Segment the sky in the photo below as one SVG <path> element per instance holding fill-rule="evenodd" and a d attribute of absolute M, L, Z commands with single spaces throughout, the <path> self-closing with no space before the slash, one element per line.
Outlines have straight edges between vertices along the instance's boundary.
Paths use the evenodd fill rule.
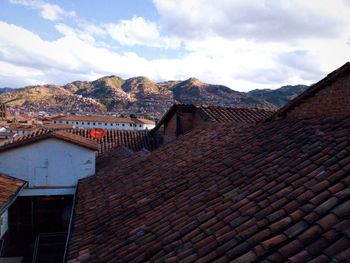
<path fill-rule="evenodd" d="M 204 82 L 225 85 L 235 90 L 244 91 L 266 88 L 274 89 L 289 84 L 302 84 L 311 85 L 350 60 L 350 0 L 159 0 L 0 0 L 0 87 L 9 87 L 16 88 L 28 85 L 52 83 L 60 85 L 77 80 L 94 80 L 105 75 L 115 75 L 125 78 L 145 76 L 156 82 L 171 80 L 184 80 L 194 76 Z"/>

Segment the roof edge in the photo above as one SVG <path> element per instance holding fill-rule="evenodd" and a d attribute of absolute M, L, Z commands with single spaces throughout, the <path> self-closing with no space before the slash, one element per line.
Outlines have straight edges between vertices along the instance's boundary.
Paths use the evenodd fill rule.
<path fill-rule="evenodd" d="M 315 94 L 328 85 L 332 83 L 339 78 L 348 73 L 350 73 L 350 62 L 346 62 L 345 64 L 337 69 L 330 73 L 325 77 L 316 83 L 312 85 L 305 91 L 290 101 L 279 109 L 270 117 L 265 120 L 266 121 L 274 120 L 285 116 L 288 112 L 296 107 L 302 103 L 307 98 L 314 95 Z"/>
<path fill-rule="evenodd" d="M 7 143 L 9 144 L 2 145 L 0 148 L 0 153 L 9 150 L 19 147 L 28 145 L 42 140 L 51 139 L 57 139 L 73 144 L 78 145 L 82 147 L 96 151 L 98 151 L 99 147 L 99 144 L 95 141 L 86 138 L 81 136 L 80 137 L 88 143 L 85 143 L 81 141 L 75 139 L 74 136 L 80 136 L 61 131 L 52 131 L 48 130 L 48 132 L 40 135 L 34 136 L 26 139 L 15 141 L 17 140 Z M 69 136 L 64 136 L 64 134 L 66 134 Z"/>
<path fill-rule="evenodd" d="M 11 196 L 7 202 L 1 207 L 0 208 L 0 215 L 4 213 L 15 201 L 20 193 L 27 185 L 28 184 L 27 181 L 11 176 L 1 173 L 1 176 L 3 176 L 7 177 L 11 179 L 15 179 L 15 180 L 23 182 L 22 186 L 20 186 L 20 187 L 13 196 Z"/>

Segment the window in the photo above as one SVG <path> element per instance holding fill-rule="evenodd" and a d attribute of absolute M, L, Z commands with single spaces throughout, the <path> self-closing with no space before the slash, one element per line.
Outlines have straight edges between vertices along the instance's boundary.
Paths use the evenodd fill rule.
<path fill-rule="evenodd" d="M 113 123 L 110 123 L 110 126 L 113 126 Z"/>
<path fill-rule="evenodd" d="M 132 127 L 132 124 L 129 124 L 130 127 Z"/>
<path fill-rule="evenodd" d="M 59 123 L 62 123 L 62 121 L 59 121 Z"/>
<path fill-rule="evenodd" d="M 123 123 L 122 126 L 125 126 Z"/>
<path fill-rule="evenodd" d="M 88 122 L 87 125 L 90 125 L 90 122 Z"/>
<path fill-rule="evenodd" d="M 55 125 L 57 122 L 58 121 L 54 121 Z"/>
<path fill-rule="evenodd" d="M 140 127 L 142 127 L 141 123 L 139 126 Z"/>
<path fill-rule="evenodd" d="M 84 122 L 82 122 L 82 125 L 84 125 Z"/>
<path fill-rule="evenodd" d="M 107 126 L 107 123 L 105 123 L 105 126 Z"/>
<path fill-rule="evenodd" d="M 95 121 L 93 124 L 94 125 L 96 125 Z"/>
<path fill-rule="evenodd" d="M 75 123 L 78 124 L 78 122 Z"/>
<path fill-rule="evenodd" d="M 102 123 L 98 123 L 98 125 L 102 125 Z"/>

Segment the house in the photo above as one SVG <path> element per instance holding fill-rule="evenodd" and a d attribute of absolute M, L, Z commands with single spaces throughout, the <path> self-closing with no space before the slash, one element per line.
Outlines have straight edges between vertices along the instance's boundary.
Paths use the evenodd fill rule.
<path fill-rule="evenodd" d="M 45 242 L 45 235 L 49 235 L 54 246 L 58 246 L 52 254 L 52 258 L 61 257 L 65 244 L 65 238 L 71 215 L 71 209 L 78 180 L 95 174 L 95 167 L 98 143 L 81 136 L 62 131 L 39 130 L 34 133 L 16 137 L 0 147 L 0 173 L 11 177 L 16 182 L 25 182 L 25 187 L 21 188 L 16 200 L 7 206 L 8 224 L 9 233 L 4 241 L 4 249 L 0 255 L 6 257 L 23 257 L 27 260 L 31 259 L 33 254 L 39 257 L 44 253 L 50 253 L 39 249 L 43 241 L 46 248 L 51 246 Z M 6 185 L 0 181 L 1 187 Z"/>
<path fill-rule="evenodd" d="M 252 124 L 263 120 L 272 115 L 274 111 L 269 109 L 249 108 L 241 108 L 227 107 L 216 105 L 204 105 L 182 104 L 174 104 L 166 113 L 151 132 L 155 134 L 158 133 L 162 134 L 164 141 L 170 141 L 181 135 L 186 133 L 208 121 L 221 122 L 228 122 L 232 124 Z"/>
<path fill-rule="evenodd" d="M 117 160 L 113 160 L 94 175 L 80 180 L 76 196 L 75 211 L 70 231 L 66 262 L 288 262 L 348 262 L 350 255 L 350 82 L 350 62 L 346 64 L 311 87 L 265 121 L 248 125 L 233 125 L 229 122 L 207 122 L 167 144 L 148 154 L 136 154 Z"/>
<path fill-rule="evenodd" d="M 155 127 L 154 121 L 149 120 L 145 119 L 135 118 L 125 118 L 109 116 L 76 116 L 70 115 L 72 116 L 59 116 L 51 119 L 54 124 L 70 124 L 80 128 L 101 128 L 109 130 L 111 129 L 114 130 L 149 130 Z"/>
<path fill-rule="evenodd" d="M 38 134 L 18 137 L 0 147 L 0 172 L 28 182 L 30 188 L 43 187 L 47 189 L 51 187 L 75 187 L 78 180 L 84 177 L 95 174 L 95 164 L 96 152 L 99 146 L 96 142 L 83 137 L 62 131 L 55 131 L 43 130 Z M 22 165 L 17 165 L 19 161 Z"/>

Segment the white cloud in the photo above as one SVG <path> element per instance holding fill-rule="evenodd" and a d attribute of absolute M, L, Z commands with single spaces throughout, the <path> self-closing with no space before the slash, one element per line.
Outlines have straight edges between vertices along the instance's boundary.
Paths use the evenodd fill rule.
<path fill-rule="evenodd" d="M 295 0 L 283 0 L 279 1 L 271 0 L 223 0 L 219 1 L 205 0 L 180 0 L 176 1 L 168 0 L 153 0 L 154 3 L 160 15 L 162 26 L 168 31 L 179 37 L 189 39 L 204 39 L 214 36 L 219 36 L 226 39 L 247 39 L 257 41 L 293 41 L 308 38 L 327 38 L 336 36 L 340 34 L 342 28 L 346 26 L 343 19 L 349 19 L 342 10 L 344 3 L 340 0 L 329 1 L 327 0 L 315 0 L 311 1 Z M 344 16 L 333 15 L 339 11 Z"/>
<path fill-rule="evenodd" d="M 103 75 L 115 74 L 125 78 L 140 75 L 147 76 L 156 81 L 176 79 L 184 79 L 194 76 L 206 82 L 226 85 L 234 89 L 245 91 L 257 88 L 276 88 L 286 84 L 310 84 L 322 78 L 327 73 L 344 64 L 350 57 L 350 45 L 348 44 L 350 32 L 349 7 L 340 0 L 334 0 L 330 9 L 329 2 L 322 0 L 317 2 L 296 0 L 296 6 L 302 9 L 298 11 L 291 1 L 283 0 L 277 3 L 269 1 L 242 1 L 224 0 L 220 1 L 196 0 L 178 1 L 175 9 L 171 10 L 174 1 L 154 0 L 160 14 L 160 22 L 152 21 L 136 16 L 128 20 L 122 20 L 115 24 L 96 24 L 86 21 L 76 21 L 76 28 L 62 23 L 56 23 L 55 28 L 62 36 L 53 41 L 45 41 L 37 35 L 21 27 L 0 22 L 0 86 L 19 86 L 36 83 L 64 83 L 79 79 L 84 80 L 92 80 Z M 172 54 L 176 53 L 176 58 L 156 57 L 147 60 L 141 53 L 123 52 L 123 46 L 136 46 L 139 51 L 145 46 L 159 48 L 165 54 L 164 49 L 171 48 Z M 15 70 L 15 80 L 10 80 L 8 68 Z M 279 24 L 274 37 L 271 27 L 275 23 Z M 313 25 L 307 15 L 317 20 Z M 318 10 L 323 10 L 322 17 L 318 18 Z M 112 46 L 117 40 L 122 46 Z M 252 6 L 252 10 L 248 10 L 247 2 Z M 249 25 L 247 32 L 241 29 Z M 319 30 L 322 25 L 325 30 Z M 232 13 L 233 18 L 227 15 Z"/>
<path fill-rule="evenodd" d="M 131 20 L 122 20 L 115 24 L 110 24 L 106 25 L 106 28 L 111 37 L 122 45 L 131 45 L 129 46 L 137 45 L 141 45 L 154 47 L 175 48 L 179 47 L 180 43 L 179 40 L 173 37 L 172 38 L 161 36 L 158 25 L 154 22 L 146 20 L 142 17 L 138 17 L 134 16 Z"/>
<path fill-rule="evenodd" d="M 61 19 L 65 16 L 69 16 L 72 17 L 76 15 L 74 11 L 67 11 L 55 4 L 51 4 L 44 1 L 38 0 L 9 0 L 12 4 L 16 4 L 30 7 L 31 8 L 40 10 L 40 14 L 43 18 L 51 21 L 55 21 Z"/>

